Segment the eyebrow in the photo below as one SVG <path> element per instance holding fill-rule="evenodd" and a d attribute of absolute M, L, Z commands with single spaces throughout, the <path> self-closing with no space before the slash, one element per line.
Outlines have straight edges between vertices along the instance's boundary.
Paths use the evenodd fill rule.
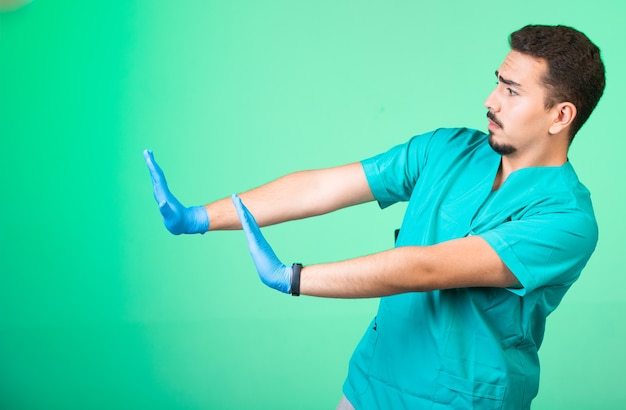
<path fill-rule="evenodd" d="M 500 75 L 498 70 L 496 70 L 495 73 L 496 76 L 499 81 L 507 85 L 519 87 L 521 88 L 522 87 L 521 84 L 518 83 L 514 81 L 510 80 L 504 78 Z"/>

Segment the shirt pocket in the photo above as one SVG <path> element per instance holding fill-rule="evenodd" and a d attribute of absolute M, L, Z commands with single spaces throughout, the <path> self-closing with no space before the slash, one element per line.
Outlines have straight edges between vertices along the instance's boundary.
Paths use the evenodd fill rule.
<path fill-rule="evenodd" d="M 501 410 L 503 407 L 503 400 L 506 390 L 505 386 L 472 380 L 466 379 L 440 371 L 438 375 L 437 383 L 435 393 L 433 409 L 469 409 L 492 410 Z"/>

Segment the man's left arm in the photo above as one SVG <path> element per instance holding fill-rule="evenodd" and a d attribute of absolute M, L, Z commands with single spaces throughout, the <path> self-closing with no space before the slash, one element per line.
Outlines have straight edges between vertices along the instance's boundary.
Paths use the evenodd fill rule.
<path fill-rule="evenodd" d="M 404 246 L 365 256 L 339 262 L 302 267 L 299 293 L 314 296 L 346 298 L 377 297 L 412 292 L 419 292 L 443 289 L 473 287 L 516 287 L 520 285 L 517 279 L 487 242 L 477 236 L 473 236 L 453 240 L 430 246 Z"/>
<path fill-rule="evenodd" d="M 285 293 L 295 293 L 291 287 L 293 283 L 299 283 L 299 294 L 322 297 L 345 298 L 360 298 L 385 296 L 410 292 L 417 292 L 441 289 L 469 287 L 518 287 L 519 282 L 493 249 L 484 239 L 474 236 L 452 240 L 431 246 L 412 246 L 400 247 L 374 254 L 338 262 L 305 266 L 299 272 L 300 278 L 294 282 L 294 268 L 281 263 L 265 240 L 253 217 L 241 202 L 238 197 L 234 195 L 233 200 L 247 238 L 249 249 L 258 272 L 264 283 Z"/>

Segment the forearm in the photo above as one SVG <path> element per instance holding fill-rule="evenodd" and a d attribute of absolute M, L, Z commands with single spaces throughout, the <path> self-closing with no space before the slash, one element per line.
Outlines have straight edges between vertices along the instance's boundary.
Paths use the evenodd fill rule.
<path fill-rule="evenodd" d="M 305 266 L 301 271 L 300 294 L 314 296 L 341 298 L 357 298 L 378 297 L 410 292 L 416 292 L 465 287 L 514 287 L 519 285 L 517 279 L 500 259 L 493 249 L 481 237 L 467 237 L 431 246 L 412 246 L 396 248 L 379 253 L 335 263 Z"/>
<path fill-rule="evenodd" d="M 417 261 L 422 248 L 416 247 L 396 248 L 382 252 L 344 261 L 305 266 L 301 271 L 300 294 L 304 295 L 337 298 L 361 298 L 378 297 L 409 292 L 431 290 L 423 286 L 419 286 L 420 278 L 422 283 L 426 283 L 427 269 L 421 269 Z"/>
<path fill-rule="evenodd" d="M 240 194 L 240 196 L 255 217 L 260 226 L 266 226 L 288 221 L 319 215 L 349 206 L 373 200 L 373 197 L 361 166 L 358 162 L 340 167 L 325 169 L 298 172 L 290 174 L 264 185 Z M 210 218 L 210 230 L 219 230 L 240 229 L 241 225 L 230 198 L 226 198 L 204 206 Z"/>

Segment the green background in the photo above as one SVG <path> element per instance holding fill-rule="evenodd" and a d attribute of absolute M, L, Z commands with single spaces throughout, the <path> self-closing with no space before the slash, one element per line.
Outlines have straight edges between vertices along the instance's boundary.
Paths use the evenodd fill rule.
<path fill-rule="evenodd" d="M 247 189 L 294 170 L 331 166 L 364 159 L 420 133 L 442 126 L 486 127 L 484 101 L 494 85 L 493 73 L 508 51 L 507 34 L 528 23 L 567 24 L 583 30 L 602 48 L 609 83 L 602 101 L 575 141 L 569 156 L 583 181 L 592 192 L 601 233 L 598 247 L 582 276 L 550 319 L 542 351 L 542 381 L 534 409 L 617 409 L 626 406 L 623 370 L 626 363 L 623 286 L 626 261 L 623 243 L 625 196 L 623 113 L 626 90 L 626 8 L 620 0 L 495 2 L 491 1 L 171 1 L 149 0 L 36 1 L 21 10 L 0 15 L 0 409 L 329 409 L 338 404 L 350 354 L 375 311 L 377 300 L 293 299 L 265 287 L 258 279 L 240 231 L 172 237 L 161 224 L 141 150 L 153 149 L 175 194 L 187 205 L 200 204 Z M 402 204 L 382 212 L 372 203 L 333 214 L 265 229 L 268 240 L 283 260 L 311 263 L 343 259 L 390 248 L 403 211 Z"/>

